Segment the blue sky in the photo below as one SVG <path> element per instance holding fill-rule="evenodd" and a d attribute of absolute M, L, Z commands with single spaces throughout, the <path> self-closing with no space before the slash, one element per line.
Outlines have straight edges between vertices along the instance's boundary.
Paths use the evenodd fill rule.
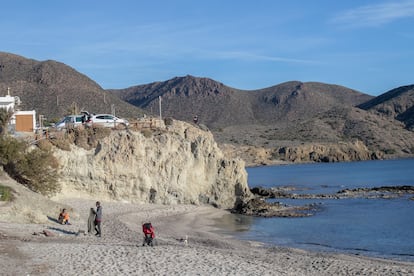
<path fill-rule="evenodd" d="M 232 87 L 247 90 L 264 88 L 291 80 L 324 82 L 345 86 L 372 95 L 378 95 L 397 87 L 414 83 L 414 0 L 382 1 L 280 0 L 212 0 L 206 1 L 186 0 L 116 1 L 94 0 L 79 0 L 63 1 L 49 0 L 29 1 L 2 1 L 0 23 L 1 44 L 0 51 L 8 52 L 41 61 L 50 59 L 65 63 L 94 80 L 105 89 L 122 88 L 159 81 L 164 81 L 177 76 L 191 75 L 210 78 Z"/>

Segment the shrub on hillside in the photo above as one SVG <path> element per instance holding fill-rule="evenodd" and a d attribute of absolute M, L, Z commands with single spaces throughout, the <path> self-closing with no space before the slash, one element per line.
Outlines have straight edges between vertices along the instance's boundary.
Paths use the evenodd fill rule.
<path fill-rule="evenodd" d="M 12 201 L 13 199 L 13 191 L 10 187 L 4 186 L 0 184 L 0 201 Z"/>
<path fill-rule="evenodd" d="M 33 191 L 38 192 L 44 195 L 51 195 L 59 191 L 60 187 L 57 182 L 58 174 L 57 172 L 58 164 L 50 149 L 46 147 L 40 148 L 36 146 L 31 146 L 25 142 L 6 136 L 0 136 L 0 164 L 7 173 L 18 182 L 26 186 Z"/>
<path fill-rule="evenodd" d="M 69 151 L 71 150 L 70 146 L 71 142 L 67 139 L 63 138 L 54 138 L 56 139 L 51 139 L 50 141 L 55 147 L 65 151 Z"/>
<path fill-rule="evenodd" d="M 169 117 L 165 118 L 164 119 L 164 124 L 167 126 L 171 126 L 173 123 L 173 118 Z"/>
<path fill-rule="evenodd" d="M 53 147 L 53 144 L 48 140 L 46 140 L 42 139 L 44 140 L 39 140 L 37 143 L 38 148 L 45 151 L 51 151 Z"/>
<path fill-rule="evenodd" d="M 388 148 L 387 149 L 383 149 L 383 152 L 388 155 L 396 154 L 396 149 Z"/>
<path fill-rule="evenodd" d="M 152 130 L 150 129 L 142 129 L 141 133 L 145 136 L 143 137 L 150 138 L 152 135 Z"/>
<path fill-rule="evenodd" d="M 103 127 L 93 127 L 95 128 L 75 129 L 74 133 L 75 135 L 74 139 L 74 143 L 78 146 L 82 147 L 86 149 L 95 148 L 100 140 L 104 138 L 109 136 L 111 132 L 111 129 Z"/>
<path fill-rule="evenodd" d="M 73 144 L 84 149 L 88 150 L 97 146 L 99 140 L 106 137 L 110 135 L 112 129 L 101 127 L 94 128 L 77 128 L 69 130 L 65 133 L 61 132 L 56 132 L 50 140 L 53 145 L 62 150 L 70 151 L 70 145 Z"/>
<path fill-rule="evenodd" d="M 7 110 L 4 108 L 0 108 L 0 135 L 7 133 L 7 127 L 8 123 L 12 117 L 13 113 L 11 110 Z"/>

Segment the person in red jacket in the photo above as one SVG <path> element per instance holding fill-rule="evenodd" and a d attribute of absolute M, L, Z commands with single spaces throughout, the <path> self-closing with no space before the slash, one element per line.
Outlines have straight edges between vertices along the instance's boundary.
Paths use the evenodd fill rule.
<path fill-rule="evenodd" d="M 155 232 L 153 227 L 151 223 L 144 223 L 142 226 L 142 230 L 144 234 L 144 239 L 143 246 L 145 246 L 145 244 L 150 245 L 148 246 L 153 246 L 153 240 L 155 237 Z"/>

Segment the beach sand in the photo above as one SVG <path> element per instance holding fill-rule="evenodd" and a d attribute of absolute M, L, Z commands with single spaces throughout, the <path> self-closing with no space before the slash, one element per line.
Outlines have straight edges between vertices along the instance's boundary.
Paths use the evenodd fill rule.
<path fill-rule="evenodd" d="M 64 203 L 74 208 L 71 225 L 61 225 L 51 220 L 45 224 L 20 224 L 0 221 L 0 275 L 219 275 L 414 275 L 414 263 L 370 258 L 354 255 L 319 253 L 280 247 L 267 247 L 255 242 L 239 241 L 215 231 L 213 220 L 222 217 L 227 212 L 208 206 L 178 205 L 171 206 L 148 204 L 143 205 L 114 202 L 102 202 L 103 209 L 102 238 L 97 237 L 93 234 L 85 234 L 89 209 L 95 205 L 94 200 L 66 199 Z M 156 243 L 154 247 L 142 246 L 143 238 L 141 224 L 148 221 L 152 222 L 156 232 Z M 40 235 L 44 230 L 50 231 L 54 236 Z M 187 244 L 181 240 L 188 236 Z"/>

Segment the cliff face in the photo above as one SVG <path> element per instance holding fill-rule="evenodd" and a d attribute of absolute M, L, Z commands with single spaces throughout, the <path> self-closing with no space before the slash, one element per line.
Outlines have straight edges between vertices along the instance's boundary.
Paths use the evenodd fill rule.
<path fill-rule="evenodd" d="M 325 162 L 341 162 L 382 159 L 385 156 L 380 152 L 371 152 L 363 142 L 356 140 L 352 142 L 350 142 L 315 144 L 306 144 L 294 145 L 287 147 L 280 147 L 268 149 L 260 147 L 248 146 L 237 147 L 227 144 L 219 145 L 228 158 L 229 157 L 240 156 L 245 161 L 247 166 L 267 165 L 288 163 Z"/>
<path fill-rule="evenodd" d="M 273 156 L 285 161 L 300 162 L 333 162 L 356 161 L 378 159 L 381 157 L 381 153 L 371 153 L 364 143 L 358 140 L 352 142 L 332 143 L 305 145 L 307 144 L 294 147 L 281 147 L 278 151 L 273 153 Z"/>
<path fill-rule="evenodd" d="M 247 183 L 247 175 L 242 159 L 226 159 L 214 140 L 212 134 L 186 123 L 174 120 L 171 125 L 159 130 L 142 132 L 128 130 L 112 131 L 109 137 L 102 139 L 96 148 L 88 151 L 75 146 L 69 151 L 56 150 L 56 157 L 60 160 L 62 177 L 61 176 L 62 192 L 56 197 L 79 197 L 137 202 L 150 202 L 168 204 L 188 203 L 193 204 L 207 203 L 224 208 L 232 208 L 237 204 L 251 196 Z"/>

